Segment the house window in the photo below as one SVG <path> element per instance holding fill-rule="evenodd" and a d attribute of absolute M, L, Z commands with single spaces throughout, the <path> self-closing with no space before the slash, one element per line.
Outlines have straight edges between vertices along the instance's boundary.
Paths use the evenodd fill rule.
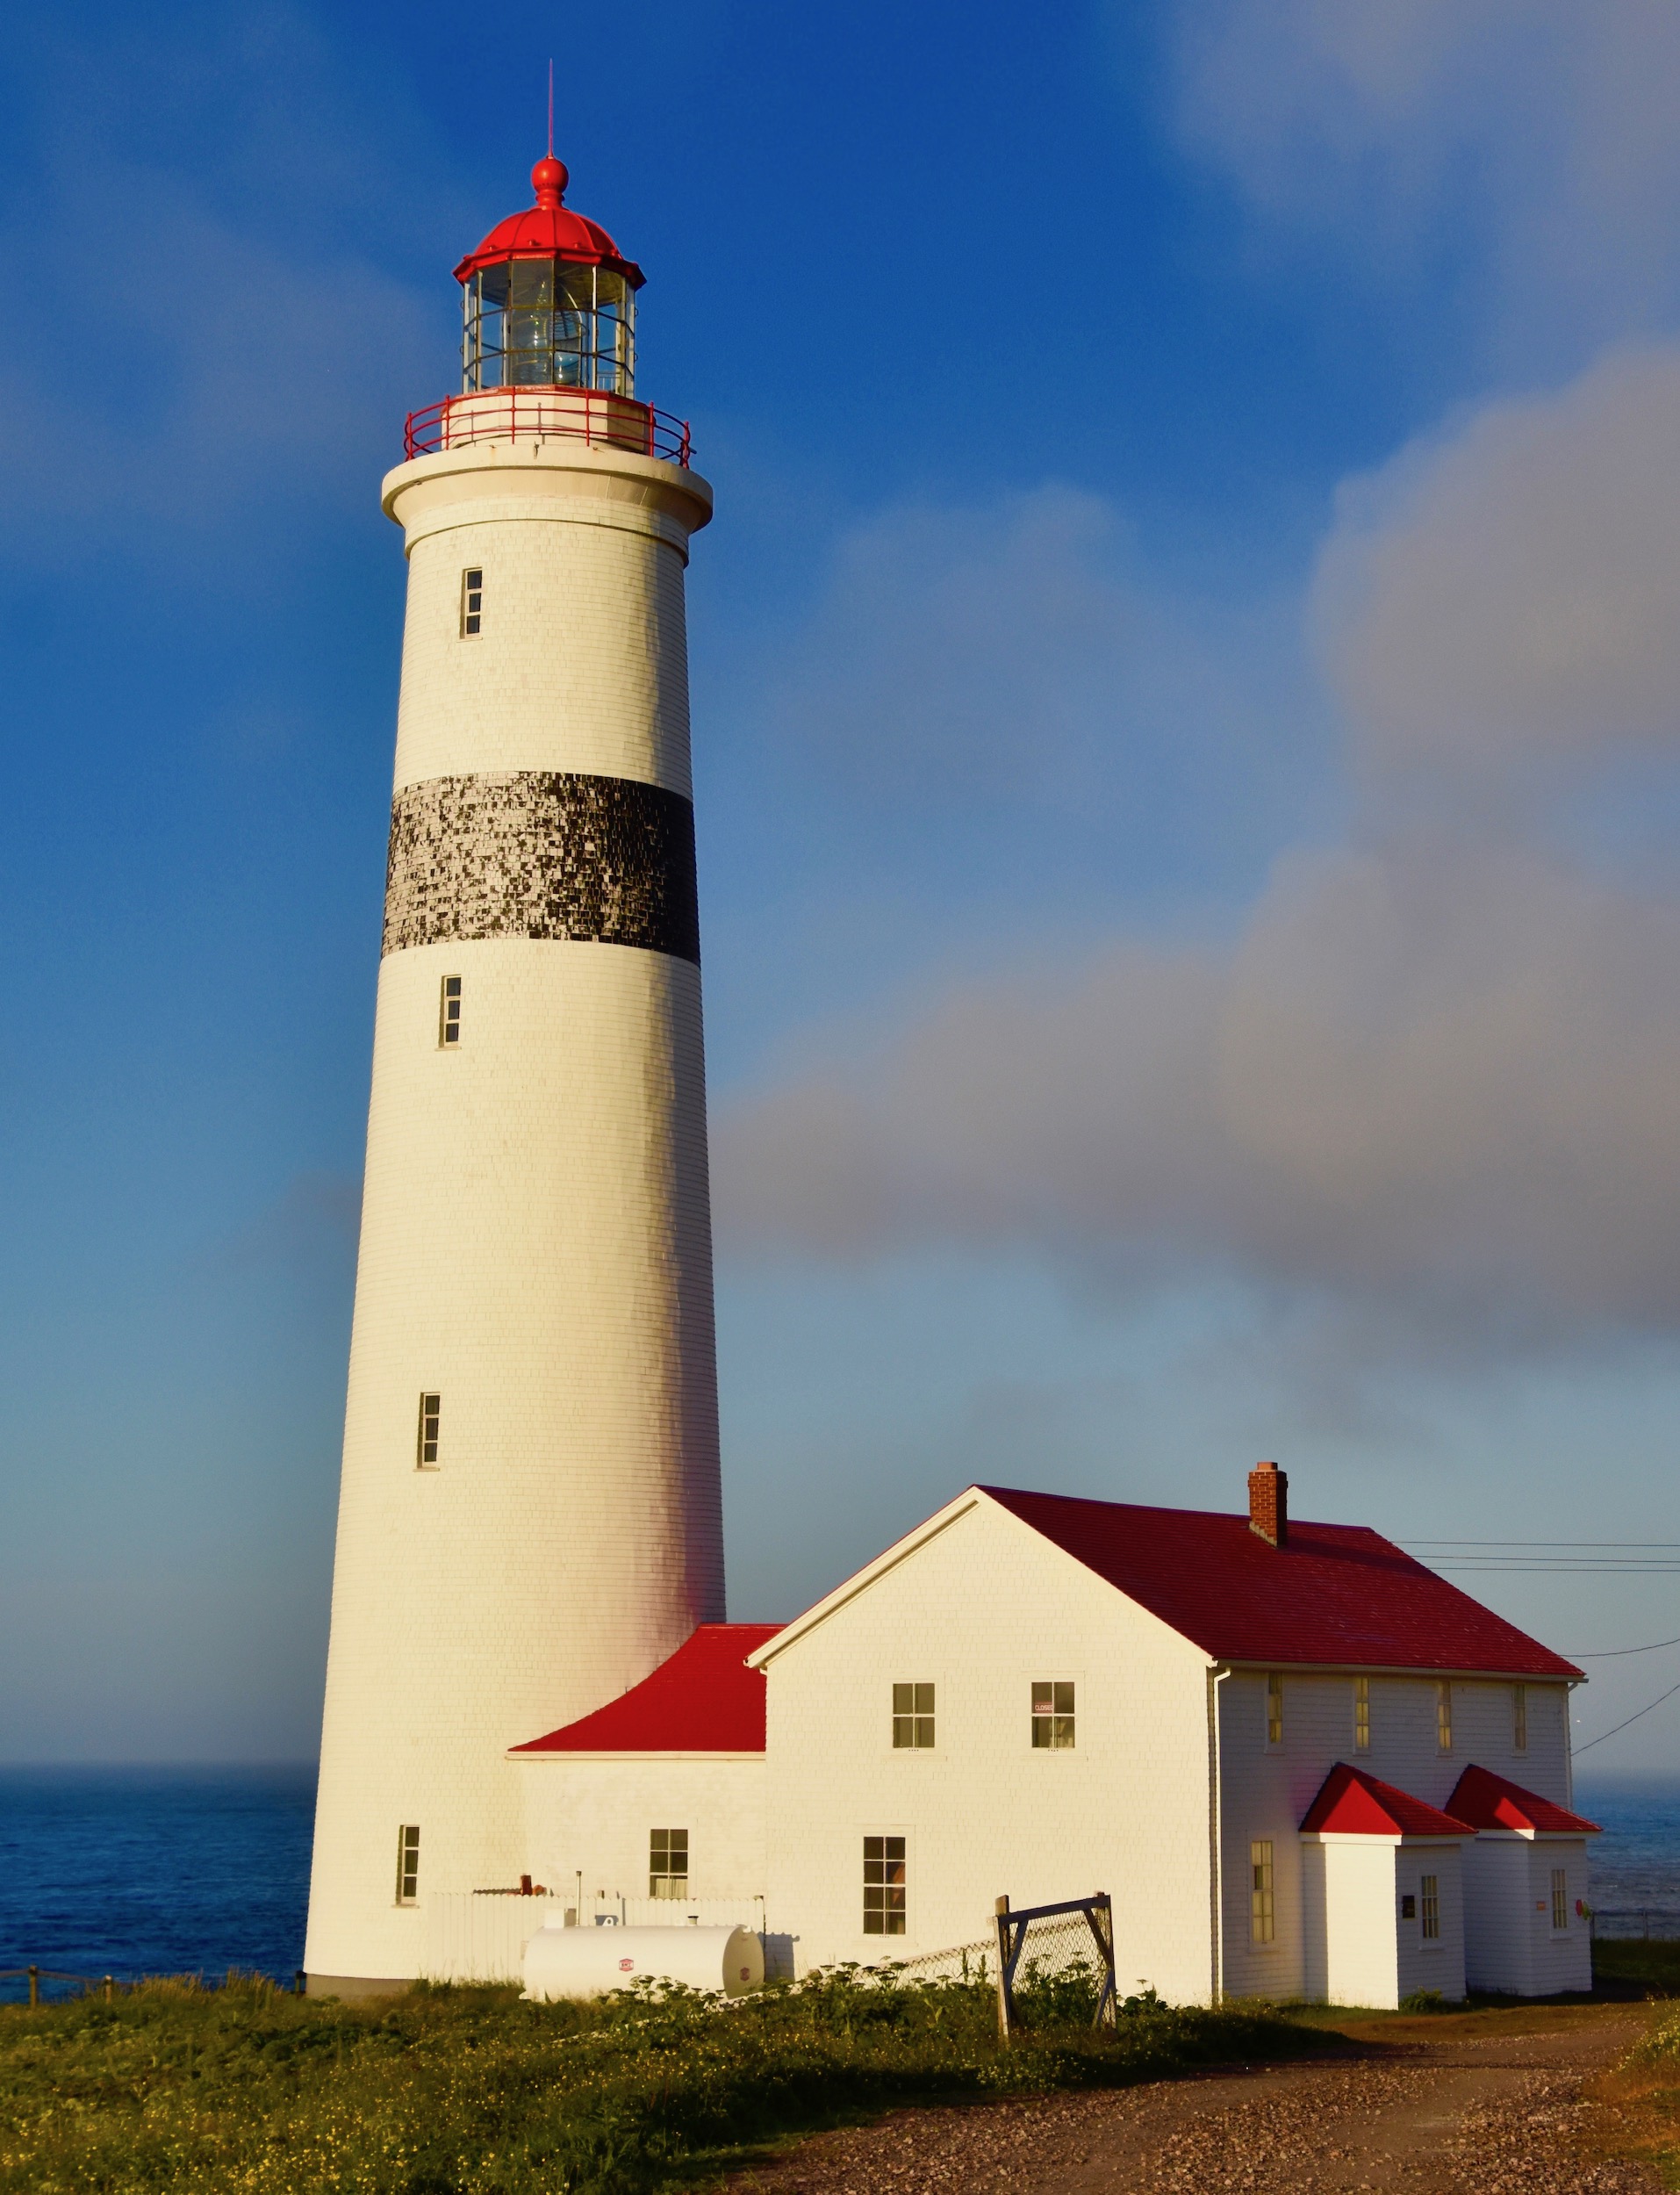
<path fill-rule="evenodd" d="M 480 634 L 484 589 L 482 568 L 469 568 L 462 573 L 460 629 L 462 637 L 477 637 Z"/>
<path fill-rule="evenodd" d="M 441 1415 L 441 1396 L 435 1393 L 422 1393 L 420 1399 L 417 1457 L 417 1468 L 434 1467 L 438 1465 Z"/>
<path fill-rule="evenodd" d="M 935 1743 L 935 1685 L 931 1683 L 895 1683 L 893 1687 L 893 1745 L 895 1749 L 931 1749 Z"/>
<path fill-rule="evenodd" d="M 1255 1945 L 1270 1944 L 1274 1939 L 1274 1845 L 1272 1839 L 1257 1839 L 1251 1842 L 1250 1853 L 1251 1880 L 1251 1940 Z"/>
<path fill-rule="evenodd" d="M 417 1901 L 418 1862 L 420 1830 L 418 1825 L 407 1824 L 399 1828 L 396 1903 L 405 1905 L 413 1904 Z"/>
<path fill-rule="evenodd" d="M 1563 1868 L 1553 1868 L 1550 1875 L 1552 1927 L 1554 1932 L 1561 1932 L 1568 1929 L 1569 1918 L 1567 1871 Z"/>
<path fill-rule="evenodd" d="M 1436 1686 L 1437 1733 L 1438 1751 L 1449 1753 L 1453 1748 L 1453 1727 L 1452 1688 L 1450 1682 L 1440 1680 Z"/>
<path fill-rule="evenodd" d="M 902 1936 L 906 1932 L 906 1839 L 901 1836 L 865 1836 L 864 1839 L 864 1933 Z"/>
<path fill-rule="evenodd" d="M 688 1874 L 688 1832 L 685 1829 L 653 1829 L 650 1835 L 650 1896 L 656 1898 L 686 1898 Z"/>
<path fill-rule="evenodd" d="M 1274 1672 L 1267 1679 L 1267 1744 L 1274 1747 L 1282 1745 L 1283 1735 L 1283 1680 L 1281 1673 Z"/>
<path fill-rule="evenodd" d="M 1353 1680 L 1353 1740 L 1355 1751 L 1368 1751 L 1370 1744 L 1370 1692 L 1368 1677 L 1358 1676 Z"/>
<path fill-rule="evenodd" d="M 1419 1890 L 1421 1911 L 1421 1935 L 1424 1941 L 1439 1940 L 1440 1937 L 1439 1878 L 1432 1875 L 1425 1875 L 1420 1877 Z"/>
<path fill-rule="evenodd" d="M 1058 1680 L 1031 1682 L 1031 1743 L 1034 1749 L 1073 1749 L 1075 1745 L 1075 1683 Z"/>
<path fill-rule="evenodd" d="M 460 975 L 446 975 L 442 980 L 440 1002 L 439 1043 L 442 1047 L 459 1043 L 461 1030 L 462 981 Z"/>
<path fill-rule="evenodd" d="M 1417 1915 L 1417 1901 L 1415 1894 L 1406 1893 L 1400 1896 L 1400 1911 L 1402 1919 L 1406 1920 L 1415 1919 Z"/>
<path fill-rule="evenodd" d="M 1518 1683 L 1512 1688 L 1512 1737 L 1513 1749 L 1520 1753 L 1526 1751 L 1527 1742 L 1526 1687 Z"/>

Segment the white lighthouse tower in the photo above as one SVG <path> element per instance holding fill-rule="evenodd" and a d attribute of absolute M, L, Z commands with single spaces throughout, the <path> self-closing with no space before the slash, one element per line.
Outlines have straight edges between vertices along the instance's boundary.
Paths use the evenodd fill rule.
<path fill-rule="evenodd" d="M 689 538 L 711 515 L 711 490 L 690 466 L 687 430 L 635 396 L 635 300 L 643 277 L 601 228 L 564 206 L 567 169 L 550 155 L 533 170 L 537 205 L 504 222 L 456 270 L 464 304 L 463 392 L 409 420 L 406 458 L 384 481 L 384 509 L 404 528 L 409 573 L 387 884 L 305 1965 L 312 1991 L 390 1989 L 422 1972 L 427 1897 L 507 1885 L 522 1857 L 518 1774 L 503 1750 L 616 1697 L 724 1608 L 704 1080 L 686 675 L 685 573 Z"/>

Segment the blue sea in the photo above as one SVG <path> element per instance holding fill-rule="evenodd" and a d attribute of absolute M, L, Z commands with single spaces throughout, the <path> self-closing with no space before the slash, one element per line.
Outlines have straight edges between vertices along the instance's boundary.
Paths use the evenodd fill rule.
<path fill-rule="evenodd" d="M 232 1968 L 257 1971 L 290 1985 L 302 1962 L 315 1781 L 312 1767 L 154 1768 L 0 1768 L 0 1970 L 29 1966 L 89 1977 L 196 1973 L 219 1980 Z M 18 1998 L 27 1983 L 13 1975 L 0 1980 L 0 2000 Z"/>
<path fill-rule="evenodd" d="M 231 1968 L 258 1971 L 290 1985 L 302 1961 L 314 1792 L 313 1767 L 212 1768 L 0 1768 L 0 1969 L 38 1968 L 86 1977 L 193 1973 L 218 1980 Z M 1576 1803 L 1607 1832 L 1595 1842 L 1590 1896 L 1601 1933 L 1680 1937 L 1680 1782 L 1605 1782 L 1578 1786 Z M 27 1985 L 18 1976 L 0 1980 L 0 1997 L 18 1997 Z"/>

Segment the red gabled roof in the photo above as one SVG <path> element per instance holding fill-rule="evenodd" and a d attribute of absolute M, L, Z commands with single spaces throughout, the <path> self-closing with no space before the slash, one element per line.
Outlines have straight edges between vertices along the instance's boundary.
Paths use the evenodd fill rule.
<path fill-rule="evenodd" d="M 762 1673 L 744 1667 L 744 1657 L 777 1633 L 777 1624 L 703 1624 L 643 1680 L 594 1713 L 511 1750 L 516 1753 L 598 1752 L 763 1752 L 765 1744 L 765 1680 Z"/>
<path fill-rule="evenodd" d="M 1366 1527 L 1289 1522 L 1286 1546 L 1275 1547 L 1252 1530 L 1246 1515 L 1152 1508 L 986 1486 L 984 1493 L 1217 1659 L 1258 1664 L 1422 1669 L 1576 1679 L 1582 1672 Z"/>
<path fill-rule="evenodd" d="M 1461 1838 L 1473 1833 L 1471 1824 L 1357 1768 L 1340 1762 L 1332 1768 L 1300 1825 L 1303 1832 L 1317 1832 L 1391 1837 Z"/>
<path fill-rule="evenodd" d="M 1448 1802 L 1449 1807 L 1480 1831 L 1499 1829 L 1579 1835 L 1600 1833 L 1599 1825 L 1482 1767 L 1472 1765 L 1464 1770 Z"/>

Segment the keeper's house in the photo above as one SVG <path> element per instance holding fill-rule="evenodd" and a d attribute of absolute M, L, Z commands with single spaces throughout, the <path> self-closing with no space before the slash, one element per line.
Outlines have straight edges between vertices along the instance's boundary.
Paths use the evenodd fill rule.
<path fill-rule="evenodd" d="M 793 1623 L 777 1630 L 709 1625 L 621 1702 L 524 1748 L 532 1867 L 551 1885 L 604 1881 L 675 1899 L 739 1901 L 743 1918 L 792 1940 L 796 1966 L 930 1954 L 981 1937 L 1000 1892 L 1018 1907 L 1104 1889 L 1113 1895 L 1119 1976 L 1182 2003 L 1252 1995 L 1390 2006 L 1417 1990 L 1460 1998 L 1468 1985 L 1532 1995 L 1590 1986 L 1585 1841 L 1596 1826 L 1571 1811 L 1568 1695 L 1582 1673 L 1365 1528 L 1288 1522 L 1285 1475 L 1268 1464 L 1251 1474 L 1248 1515 L 1210 1515 L 973 1486 Z"/>

